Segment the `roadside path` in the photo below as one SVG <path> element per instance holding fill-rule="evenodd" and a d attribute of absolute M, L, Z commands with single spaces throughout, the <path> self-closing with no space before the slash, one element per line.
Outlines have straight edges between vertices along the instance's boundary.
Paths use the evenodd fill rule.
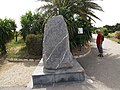
<path fill-rule="evenodd" d="M 91 53 L 85 57 L 83 58 L 78 59 L 78 60 L 81 64 L 85 70 L 87 75 L 91 77 L 92 78 L 94 79 L 92 80 L 98 81 L 102 83 L 107 87 L 112 89 L 113 90 L 120 90 L 120 44 L 117 43 L 107 39 L 106 38 L 103 44 L 104 53 L 104 57 L 102 58 L 97 56 L 98 54 L 98 52 L 96 48 L 97 48 L 95 42 L 96 35 L 93 35 L 93 39 Z"/>

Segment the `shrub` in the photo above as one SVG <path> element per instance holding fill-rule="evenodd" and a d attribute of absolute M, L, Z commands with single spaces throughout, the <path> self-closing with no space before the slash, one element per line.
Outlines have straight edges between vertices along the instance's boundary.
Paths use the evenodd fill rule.
<path fill-rule="evenodd" d="M 115 38 L 116 38 L 120 39 L 120 31 L 116 31 L 115 34 Z"/>
<path fill-rule="evenodd" d="M 108 33 L 114 33 L 116 31 L 114 30 L 108 30 Z"/>
<path fill-rule="evenodd" d="M 32 55 L 38 56 L 42 55 L 42 48 L 43 50 L 42 43 L 42 35 L 38 35 L 31 34 L 27 35 L 26 39 L 26 43 L 27 49 L 29 54 Z"/>
<path fill-rule="evenodd" d="M 103 35 L 106 36 L 108 35 L 108 30 L 104 30 Z"/>
<path fill-rule="evenodd" d="M 119 38 L 118 44 L 120 44 L 120 40 Z"/>
<path fill-rule="evenodd" d="M 105 37 L 106 36 L 107 36 L 109 32 L 107 28 L 100 28 L 100 29 Z"/>

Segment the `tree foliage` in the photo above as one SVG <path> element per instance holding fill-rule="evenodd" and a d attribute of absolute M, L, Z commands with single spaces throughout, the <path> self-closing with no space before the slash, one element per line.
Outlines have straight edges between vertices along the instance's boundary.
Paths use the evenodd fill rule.
<path fill-rule="evenodd" d="M 17 27 L 14 20 L 5 18 L 6 19 L 0 19 L 0 50 L 1 54 L 6 54 L 6 48 L 5 44 L 9 42 L 9 41 L 13 39 L 15 30 L 16 30 L 16 26 Z"/>
<path fill-rule="evenodd" d="M 78 35 L 77 37 L 78 28 L 80 28 L 80 27 L 84 29 L 84 38 L 87 38 L 87 39 L 84 39 L 88 41 L 88 39 L 89 36 L 91 35 L 90 33 L 92 28 L 91 21 L 92 20 L 94 21 L 93 17 L 98 19 L 101 20 L 94 14 L 94 10 L 103 11 L 101 7 L 92 0 L 38 0 L 41 1 L 45 1 L 49 4 L 47 4 L 39 8 L 38 10 L 44 11 L 45 15 L 49 17 L 51 17 L 57 15 L 62 15 L 64 18 L 67 24 L 70 38 L 70 45 L 71 47 L 75 47 L 76 46 L 78 41 L 77 39 Z M 80 39 L 81 35 L 79 38 Z"/>
<path fill-rule="evenodd" d="M 24 14 L 26 15 L 22 15 L 21 18 L 21 23 L 22 29 L 20 30 L 24 40 L 25 41 L 27 35 L 30 34 L 35 34 L 42 33 L 44 21 L 44 18 L 41 13 L 38 12 L 33 14 L 31 11 L 29 11 Z"/>

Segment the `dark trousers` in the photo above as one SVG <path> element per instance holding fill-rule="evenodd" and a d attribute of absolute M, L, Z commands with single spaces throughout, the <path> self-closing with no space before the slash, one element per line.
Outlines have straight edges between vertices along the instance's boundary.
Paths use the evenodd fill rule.
<path fill-rule="evenodd" d="M 103 50 L 102 46 L 98 45 L 97 46 L 98 50 L 100 54 L 103 54 Z"/>

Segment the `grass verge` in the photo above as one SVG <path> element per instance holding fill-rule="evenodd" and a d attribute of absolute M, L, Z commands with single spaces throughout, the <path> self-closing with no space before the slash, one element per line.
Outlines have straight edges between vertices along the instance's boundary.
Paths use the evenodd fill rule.
<path fill-rule="evenodd" d="M 7 58 L 12 58 L 25 59 L 39 59 L 42 57 L 40 56 L 29 55 L 29 53 L 28 53 L 26 45 L 24 41 L 23 41 L 21 36 L 19 36 L 18 39 L 17 43 L 14 38 L 12 41 L 7 44 Z"/>
<path fill-rule="evenodd" d="M 109 33 L 107 38 L 120 44 L 120 39 L 115 38 L 115 33 Z"/>

